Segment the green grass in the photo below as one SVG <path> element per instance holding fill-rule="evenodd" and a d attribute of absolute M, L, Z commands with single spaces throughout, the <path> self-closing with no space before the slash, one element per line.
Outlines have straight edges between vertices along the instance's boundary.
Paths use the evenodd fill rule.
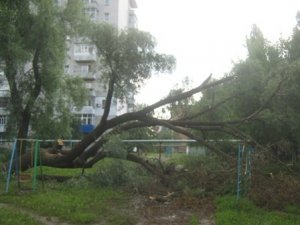
<path fill-rule="evenodd" d="M 27 225 L 42 225 L 42 223 L 37 222 L 35 219 L 29 216 L 24 214 L 17 210 L 9 208 L 1 207 L 0 210 L 0 224 L 11 225 L 20 225 L 18 224 Z"/>
<path fill-rule="evenodd" d="M 128 193 L 120 192 L 120 188 L 113 185 L 106 187 L 102 185 L 102 180 L 110 178 L 116 174 L 120 170 L 123 175 L 130 176 L 137 170 L 132 163 L 125 163 L 123 168 L 119 162 L 110 160 L 103 160 L 92 168 L 85 170 L 85 177 L 81 177 L 81 169 L 60 169 L 47 167 L 43 166 L 43 174 L 48 175 L 71 176 L 75 178 L 61 183 L 53 181 L 45 181 L 43 189 L 41 180 L 37 182 L 38 187 L 36 192 L 31 191 L 31 181 L 26 184 L 22 184 L 22 189 L 18 189 L 16 179 L 12 179 L 10 187 L 9 194 L 0 194 L 0 203 L 7 203 L 15 207 L 29 210 L 38 215 L 48 217 L 56 217 L 63 221 L 73 224 L 90 224 L 125 225 L 135 224 L 137 219 L 134 212 L 130 211 L 131 197 Z M 1 189 L 5 190 L 5 180 L 3 176 L 3 182 L 0 182 Z M 28 191 L 23 191 L 28 184 Z M 105 182 L 109 184 L 114 182 Z"/>
<path fill-rule="evenodd" d="M 190 219 L 189 220 L 188 225 L 198 225 L 199 223 L 199 217 L 196 215 L 192 215 Z"/>
<path fill-rule="evenodd" d="M 289 213 L 285 212 L 269 211 L 256 207 L 253 203 L 246 199 L 240 199 L 238 202 L 235 197 L 229 196 L 221 197 L 217 198 L 216 202 L 217 208 L 215 216 L 216 222 L 217 225 L 300 225 L 300 215 L 298 214 Z"/>
<path fill-rule="evenodd" d="M 121 224 L 127 225 L 134 224 L 135 220 L 134 216 L 130 215 L 125 209 L 129 208 L 128 203 L 129 196 L 119 191 L 111 189 L 91 189 L 93 188 L 84 189 L 65 187 L 58 185 L 59 186 L 54 186 L 50 189 L 43 192 L 39 192 L 26 194 L 12 194 L 0 196 L 0 202 L 5 202 L 13 205 L 17 203 L 19 207 L 29 209 L 38 215 L 47 216 L 53 216 L 57 217 L 63 221 L 65 221 L 76 224 L 87 224 L 101 222 L 108 225 Z"/>
<path fill-rule="evenodd" d="M 141 187 L 141 184 L 148 185 L 148 179 L 152 178 L 146 174 L 144 170 L 131 163 L 109 159 L 104 159 L 92 168 L 85 171 L 85 177 L 80 177 L 81 169 L 59 169 L 47 167 L 43 167 L 43 174 L 50 175 L 73 176 L 75 178 L 60 184 L 52 181 L 45 182 L 44 189 L 41 188 L 41 181 L 38 182 L 38 192 L 21 192 L 16 188 L 16 184 L 12 182 L 10 192 L 10 194 L 0 195 L 0 202 L 7 203 L 16 207 L 30 210 L 35 214 L 47 217 L 57 217 L 62 221 L 68 222 L 72 224 L 95 224 L 118 225 L 128 225 L 135 224 L 137 220 L 136 216 L 130 210 L 130 195 L 121 191 L 119 187 L 124 184 Z M 293 206 L 286 207 L 285 212 L 271 212 L 257 207 L 246 199 L 241 199 L 237 202 L 235 197 L 229 196 L 217 198 L 216 203 L 217 208 L 215 217 L 217 225 L 300 225 L 300 211 L 299 207 Z M 178 164 L 182 164 L 191 169 L 197 167 L 200 171 L 204 168 L 213 169 L 220 169 L 223 167 L 212 157 L 199 157 L 180 155 L 175 155 L 168 161 Z M 27 223 L 26 220 L 32 221 L 23 214 L 5 209 L 5 211 L 0 210 L 0 224 L 20 224 L 24 225 L 31 224 L 36 225 L 33 222 Z M 192 215 L 188 222 L 191 225 L 196 224 L 200 221 L 196 215 Z M 0 186 L 4 191 L 5 178 L 2 176 Z M 194 190 L 202 194 L 202 188 L 198 189 L 190 189 L 195 196 Z M 11 213 L 19 213 L 17 217 Z M 215 175 L 210 180 L 216 180 Z M 187 186 L 189 183 L 184 183 L 183 187 Z M 224 186 L 219 187 L 224 189 Z"/>

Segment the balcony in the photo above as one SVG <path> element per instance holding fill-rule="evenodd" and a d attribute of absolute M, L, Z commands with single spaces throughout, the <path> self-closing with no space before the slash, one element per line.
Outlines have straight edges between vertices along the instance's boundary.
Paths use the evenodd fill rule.
<path fill-rule="evenodd" d="M 75 76 L 79 77 L 86 81 L 91 81 L 91 82 L 96 80 L 96 74 L 93 72 L 89 72 L 88 68 L 82 67 L 75 67 L 72 74 Z M 92 87 L 90 82 L 88 85 L 87 83 L 87 88 L 89 89 L 93 88 Z"/>
<path fill-rule="evenodd" d="M 77 43 L 76 45 L 75 43 L 74 50 L 73 59 L 78 62 L 92 62 L 96 61 L 97 55 L 96 51 L 96 47 L 94 45 L 87 43 Z"/>
<path fill-rule="evenodd" d="M 137 24 L 138 22 L 137 17 L 134 10 L 129 10 L 128 21 L 128 27 L 133 28 L 137 28 Z"/>
<path fill-rule="evenodd" d="M 95 62 L 97 57 L 95 52 L 87 52 L 83 53 L 75 53 L 74 56 L 74 60 L 78 62 Z"/>
<path fill-rule="evenodd" d="M 82 73 L 78 74 L 80 73 L 76 73 L 74 74 L 82 78 L 83 80 L 88 81 L 95 81 L 96 79 L 96 74 L 90 72 L 88 73 Z"/>
<path fill-rule="evenodd" d="M 94 7 L 99 9 L 99 5 L 97 1 L 95 0 L 83 0 L 84 3 L 86 7 Z"/>
<path fill-rule="evenodd" d="M 75 107 L 73 108 L 72 113 L 77 114 L 90 114 L 94 115 L 95 113 L 94 107 L 92 106 L 84 106 L 80 109 L 79 109 Z"/>

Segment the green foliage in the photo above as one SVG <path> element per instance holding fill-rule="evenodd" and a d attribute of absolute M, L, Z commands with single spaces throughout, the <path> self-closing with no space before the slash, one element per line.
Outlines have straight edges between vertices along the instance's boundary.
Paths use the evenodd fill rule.
<path fill-rule="evenodd" d="M 223 197 L 220 197 L 216 199 L 217 211 L 215 215 L 216 224 L 225 225 L 241 225 L 239 224 L 251 225 L 255 224 L 262 225 L 280 225 L 284 224 L 289 225 L 295 225 L 300 223 L 300 219 L 299 215 L 295 215 L 291 214 L 276 212 L 269 212 L 265 210 L 256 207 L 253 203 L 246 199 L 240 199 L 238 202 L 235 197 L 227 196 Z"/>
<path fill-rule="evenodd" d="M 109 158 L 101 161 L 92 172 L 88 172 L 88 177 L 92 185 L 96 187 L 119 186 L 125 186 L 134 190 L 139 189 L 143 189 L 149 182 L 153 178 L 143 169 L 141 169 L 140 165 L 137 165 L 134 163 L 122 160 L 110 159 Z"/>
<path fill-rule="evenodd" d="M 37 137 L 41 139 L 47 139 L 52 138 L 54 139 L 61 135 L 65 137 L 72 137 L 71 133 L 73 130 L 71 124 L 75 123 L 75 119 L 73 114 L 69 111 L 74 107 L 81 108 L 85 102 L 87 98 L 87 90 L 84 85 L 81 78 L 73 78 L 69 76 L 65 75 L 61 77 L 61 81 L 58 85 L 58 89 L 48 94 L 43 98 L 38 98 L 36 106 L 33 110 L 33 114 L 32 127 L 35 132 Z M 80 129 L 76 126 L 77 130 Z M 43 107 L 39 106 L 43 105 Z"/>
<path fill-rule="evenodd" d="M 174 165 L 182 165 L 185 171 L 178 176 L 174 181 L 174 187 L 180 192 L 188 196 L 200 197 L 204 197 L 217 195 L 230 194 L 234 194 L 236 189 L 236 173 L 227 162 L 222 161 L 216 157 L 212 156 L 194 155 L 187 155 L 179 154 L 171 158 L 169 162 Z"/>
<path fill-rule="evenodd" d="M 170 71 L 174 68 L 175 62 L 175 58 L 172 56 L 156 53 L 154 49 L 155 47 L 155 42 L 153 37 L 148 33 L 136 30 L 137 29 L 130 29 L 118 31 L 117 28 L 106 23 L 101 24 L 96 24 L 91 27 L 87 34 L 95 44 L 98 50 L 97 51 L 102 63 L 101 71 L 103 75 L 102 80 L 103 84 L 107 84 L 109 80 L 114 81 L 114 85 L 115 97 L 124 100 L 128 97 L 128 92 L 136 94 L 138 89 L 146 79 L 150 77 L 153 70 L 159 72 Z"/>
<path fill-rule="evenodd" d="M 36 132 L 41 133 L 40 136 L 45 137 L 50 130 L 61 134 L 68 134 L 71 132 L 66 128 L 62 128 L 62 126 L 68 127 L 71 121 L 70 116 L 70 105 L 80 106 L 84 100 L 85 94 L 83 91 L 83 86 L 79 80 L 64 77 L 64 63 L 66 56 L 66 36 L 73 36 L 80 30 L 83 23 L 85 23 L 81 7 L 83 1 L 75 0 L 63 7 L 57 7 L 53 1 L 43 0 L 39 1 L 35 0 L 25 0 L 23 1 L 1 1 L 0 6 L 1 15 L 0 26 L 1 30 L 0 39 L 0 59 L 3 63 L 3 70 L 10 88 L 10 110 L 11 114 L 8 128 L 10 132 L 15 129 L 20 129 L 18 133 L 24 137 L 26 137 L 31 120 L 34 121 L 31 128 Z M 49 129 L 52 120 L 56 123 L 51 129 Z M 53 117 L 54 112 L 58 114 L 58 118 Z"/>
<path fill-rule="evenodd" d="M 189 225 L 198 225 L 199 223 L 199 221 L 198 216 L 194 215 L 190 218 L 189 223 Z"/>
<path fill-rule="evenodd" d="M 4 148 L 0 148 L 0 163 L 2 162 L 6 162 L 9 158 L 11 150 L 12 149 Z"/>
<path fill-rule="evenodd" d="M 96 174 L 92 176 L 92 182 L 98 185 L 103 186 L 118 186 L 126 184 L 129 180 L 130 179 L 127 173 L 129 171 L 125 166 L 125 162 L 124 164 L 122 160 L 113 160 L 109 162 L 107 162 L 105 167 L 101 166 L 96 173 Z"/>
<path fill-rule="evenodd" d="M 260 143 L 271 147 L 271 151 L 283 160 L 295 160 L 297 153 L 299 156 L 300 137 L 299 120 L 300 107 L 298 103 L 300 99 L 299 91 L 300 87 L 300 57 L 299 53 L 300 39 L 300 30 L 295 28 L 291 38 L 286 40 L 279 40 L 276 44 L 272 44 L 266 40 L 258 27 L 254 25 L 250 34 L 246 41 L 246 45 L 248 53 L 247 59 L 236 62 L 228 75 L 235 78 L 216 87 L 205 90 L 200 100 L 191 107 L 181 109 L 178 107 L 171 110 L 171 114 L 188 116 L 193 121 L 211 123 L 237 121 L 242 118 L 246 118 L 254 114 L 257 110 L 262 109 L 252 120 L 248 120 L 236 127 L 246 134 L 250 136 Z M 231 139 L 240 137 L 235 137 L 236 133 L 232 135 L 225 132 L 220 128 L 205 130 L 195 133 L 205 139 Z M 235 127 L 235 123 L 227 124 Z"/>
<path fill-rule="evenodd" d="M 121 137 L 117 135 L 109 135 L 111 136 L 107 137 L 108 141 L 104 144 L 103 148 L 107 151 L 109 155 L 114 157 L 117 158 L 121 158 L 125 159 L 127 156 L 127 152 L 125 146 L 125 145 L 122 141 Z"/>
<path fill-rule="evenodd" d="M 184 117 L 189 115 L 190 111 L 190 106 L 194 104 L 195 102 L 194 98 L 192 95 L 191 97 L 183 99 L 180 101 L 176 101 L 166 106 L 166 108 L 171 114 L 171 118 L 175 119 L 178 118 Z M 191 88 L 191 82 L 188 77 L 185 77 L 185 78 L 182 83 L 178 88 L 178 86 L 171 90 L 170 91 L 168 97 L 174 96 L 182 93 L 185 91 L 186 91 Z M 163 110 L 165 110 L 164 107 Z"/>

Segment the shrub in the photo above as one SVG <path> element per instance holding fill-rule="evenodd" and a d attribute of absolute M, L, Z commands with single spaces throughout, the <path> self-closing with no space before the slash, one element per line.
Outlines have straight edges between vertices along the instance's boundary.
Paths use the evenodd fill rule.
<path fill-rule="evenodd" d="M 185 155 L 175 159 L 177 164 L 182 164 L 184 168 L 184 172 L 179 173 L 174 180 L 177 191 L 182 191 L 186 194 L 190 194 L 196 197 L 203 197 L 218 194 L 233 194 L 236 189 L 236 177 L 235 170 L 232 170 L 228 164 L 223 162 L 219 158 L 212 156 L 190 155 Z"/>
<path fill-rule="evenodd" d="M 289 205 L 300 205 L 300 180 L 293 176 L 281 173 L 273 175 L 265 175 L 256 173 L 252 179 L 252 186 L 250 191 L 249 196 L 257 205 L 268 208 L 273 209 L 283 209 Z"/>
<path fill-rule="evenodd" d="M 152 178 L 150 174 L 138 164 L 119 159 L 105 159 L 104 161 L 103 159 L 94 173 L 89 175 L 89 179 L 94 185 L 103 187 L 108 186 L 126 186 L 132 189 L 141 189 L 146 188 L 148 183 Z"/>

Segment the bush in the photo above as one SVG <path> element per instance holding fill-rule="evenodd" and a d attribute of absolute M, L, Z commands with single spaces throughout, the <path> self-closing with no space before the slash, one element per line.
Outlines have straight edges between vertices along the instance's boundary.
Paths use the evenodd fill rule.
<path fill-rule="evenodd" d="M 293 176 L 281 173 L 273 175 L 265 175 L 256 173 L 252 178 L 252 185 L 251 190 L 249 196 L 258 206 L 265 207 L 271 209 L 278 209 L 282 210 L 289 205 L 300 205 L 300 180 Z"/>
<path fill-rule="evenodd" d="M 129 178 L 127 172 L 126 174 L 126 169 L 122 160 L 116 160 L 113 160 L 108 164 L 104 167 L 98 169 L 98 171 L 90 178 L 92 178 L 92 182 L 98 185 L 103 186 L 117 186 L 125 184 L 128 180 Z"/>
<path fill-rule="evenodd" d="M 228 164 L 222 161 L 218 158 L 213 156 L 189 155 L 183 155 L 185 156 L 178 157 L 173 161 L 178 164 L 182 164 L 185 171 L 181 173 L 174 179 L 176 191 L 181 191 L 186 194 L 190 194 L 196 197 L 202 197 L 214 195 L 219 194 L 233 194 L 236 189 L 236 177 L 235 170 L 232 170 Z"/>
<path fill-rule="evenodd" d="M 146 188 L 148 183 L 153 180 L 150 174 L 138 164 L 119 159 L 105 159 L 100 162 L 98 167 L 94 173 L 89 175 L 89 179 L 94 185 L 103 187 L 110 186 L 125 186 L 135 190 L 142 189 Z"/>

